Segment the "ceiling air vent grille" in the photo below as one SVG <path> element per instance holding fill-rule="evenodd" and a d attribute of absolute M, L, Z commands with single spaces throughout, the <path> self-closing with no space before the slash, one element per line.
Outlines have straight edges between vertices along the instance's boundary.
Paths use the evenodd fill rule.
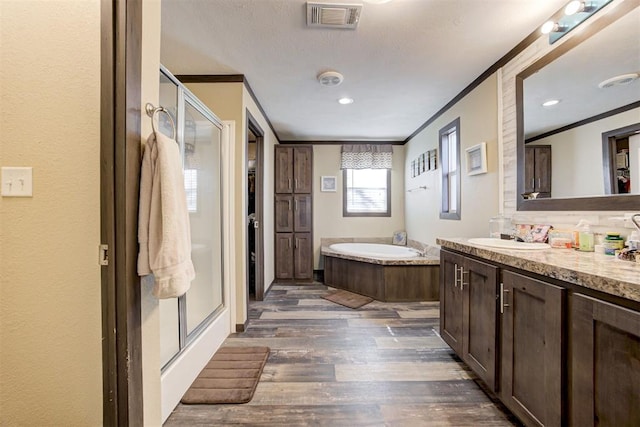
<path fill-rule="evenodd" d="M 327 3 L 307 2 L 307 27 L 339 28 L 354 29 L 358 26 L 362 5 L 348 4 L 335 4 Z"/>

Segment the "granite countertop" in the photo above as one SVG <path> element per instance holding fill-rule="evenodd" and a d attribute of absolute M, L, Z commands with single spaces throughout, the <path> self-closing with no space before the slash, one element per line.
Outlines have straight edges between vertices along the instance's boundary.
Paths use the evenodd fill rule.
<path fill-rule="evenodd" d="M 444 249 L 449 249 L 479 257 L 505 265 L 535 273 L 634 301 L 640 302 L 640 263 L 620 260 L 614 257 L 590 252 L 581 252 L 573 249 L 517 250 L 492 248 L 469 243 L 467 238 L 438 238 L 437 243 Z"/>
<path fill-rule="evenodd" d="M 326 246 L 321 246 L 321 253 L 322 255 L 357 261 L 381 265 L 439 265 L 440 261 L 438 256 L 430 256 L 428 255 L 424 257 L 421 256 L 412 258 L 400 259 L 375 258 L 369 257 L 365 257 L 347 254 L 335 251 Z"/>

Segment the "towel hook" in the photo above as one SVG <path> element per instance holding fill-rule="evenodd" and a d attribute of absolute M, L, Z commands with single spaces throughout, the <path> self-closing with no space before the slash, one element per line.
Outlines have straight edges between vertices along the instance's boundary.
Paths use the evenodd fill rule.
<path fill-rule="evenodd" d="M 152 128 L 155 134 L 157 131 L 155 127 L 155 123 L 154 119 L 156 113 L 162 112 L 166 113 L 169 118 L 172 128 L 173 134 L 172 139 L 176 139 L 176 128 L 175 123 L 171 115 L 168 110 L 161 106 L 157 107 L 150 103 L 145 104 L 145 110 L 147 115 L 151 117 Z"/>

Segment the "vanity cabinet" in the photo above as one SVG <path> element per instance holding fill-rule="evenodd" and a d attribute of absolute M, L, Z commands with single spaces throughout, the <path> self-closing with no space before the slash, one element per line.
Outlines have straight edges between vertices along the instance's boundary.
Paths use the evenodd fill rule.
<path fill-rule="evenodd" d="M 524 181 L 525 193 L 535 192 L 539 192 L 538 198 L 551 198 L 551 178 L 552 174 L 551 163 L 551 145 L 541 145 L 533 146 L 527 145 L 525 148 L 525 176 Z"/>
<path fill-rule="evenodd" d="M 279 280 L 299 280 L 308 281 L 313 279 L 312 198 L 312 153 L 312 146 L 284 145 L 276 145 L 275 150 L 275 183 L 274 208 L 275 242 L 275 277 Z"/>
<path fill-rule="evenodd" d="M 571 311 L 570 370 L 571 409 L 570 420 L 572 426 L 640 426 L 640 312 L 635 311 L 579 294 L 573 294 L 570 299 Z"/>
<path fill-rule="evenodd" d="M 446 251 L 441 251 L 440 292 L 441 297 L 440 328 L 441 336 L 480 378 L 493 390 L 497 389 L 496 363 L 497 335 L 496 310 L 498 268 L 489 264 Z"/>
<path fill-rule="evenodd" d="M 440 335 L 467 365 L 481 378 L 492 392 L 527 426 L 640 426 L 640 311 L 636 302 L 622 301 L 617 306 L 615 297 L 555 279 L 546 280 L 540 275 L 445 248 L 441 251 L 440 274 Z"/>
<path fill-rule="evenodd" d="M 562 334 L 564 326 L 563 312 L 565 289 L 510 271 L 503 271 L 500 288 L 501 340 L 500 373 L 500 397 L 504 404 L 516 415 L 528 425 L 553 426 L 563 425 L 563 400 L 562 389 L 563 367 Z"/>

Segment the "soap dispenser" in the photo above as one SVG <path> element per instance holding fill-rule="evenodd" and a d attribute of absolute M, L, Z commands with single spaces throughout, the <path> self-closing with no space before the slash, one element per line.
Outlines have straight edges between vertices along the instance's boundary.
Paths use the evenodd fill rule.
<path fill-rule="evenodd" d="M 579 230 L 579 250 L 586 252 L 594 252 L 594 235 L 591 231 L 589 222 L 585 220 L 580 220 L 576 228 Z"/>

